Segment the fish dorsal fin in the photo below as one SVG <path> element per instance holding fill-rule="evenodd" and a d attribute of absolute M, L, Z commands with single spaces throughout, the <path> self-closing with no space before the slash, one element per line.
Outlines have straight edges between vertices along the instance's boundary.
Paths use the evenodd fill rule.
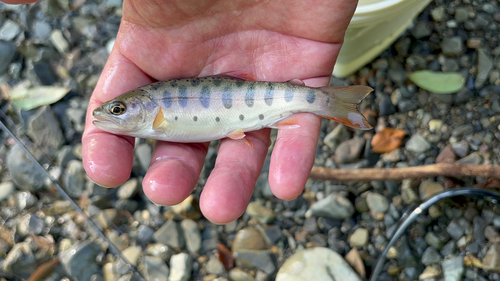
<path fill-rule="evenodd" d="M 305 86 L 305 82 L 299 79 L 292 79 L 286 82 L 289 83 L 293 85 L 304 86 Z"/>

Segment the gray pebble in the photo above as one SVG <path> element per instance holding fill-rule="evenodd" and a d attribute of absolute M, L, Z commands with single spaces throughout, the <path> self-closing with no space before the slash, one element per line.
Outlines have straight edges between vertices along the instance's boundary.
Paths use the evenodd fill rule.
<path fill-rule="evenodd" d="M 188 254 L 184 253 L 178 253 L 180 254 L 173 255 L 170 260 L 170 273 L 168 279 L 170 281 L 185 281 L 190 280 L 191 276 L 192 264 L 192 259 Z"/>
<path fill-rule="evenodd" d="M 91 276 L 99 272 L 100 270 L 96 262 L 96 257 L 100 252 L 101 250 L 98 244 L 91 242 L 84 242 L 75 245 L 64 251 L 59 254 L 60 262 L 67 274 L 71 276 L 77 280 L 90 280 Z"/>
<path fill-rule="evenodd" d="M 490 72 L 493 67 L 493 62 L 489 55 L 488 54 L 488 50 L 482 48 L 478 50 L 478 63 L 477 67 L 478 67 L 476 79 L 474 85 L 476 89 L 480 89 L 484 84 L 487 80 Z"/>
<path fill-rule="evenodd" d="M 340 144 L 335 151 L 335 161 L 341 164 L 351 163 L 359 159 L 363 151 L 367 139 L 360 137 L 355 137 L 355 138 L 345 141 Z"/>
<path fill-rule="evenodd" d="M 450 38 L 445 38 L 442 40 L 441 47 L 443 54 L 450 56 L 459 55 L 463 52 L 464 48 L 463 40 L 459 37 L 452 37 Z"/>
<path fill-rule="evenodd" d="M 0 202 L 8 198 L 13 193 L 15 189 L 14 184 L 10 181 L 0 182 Z"/>
<path fill-rule="evenodd" d="M 47 40 L 50 36 L 52 29 L 52 28 L 48 22 L 42 21 L 37 20 L 34 25 L 33 31 L 34 33 L 33 35 L 34 37 L 43 41 Z"/>
<path fill-rule="evenodd" d="M 234 253 L 234 256 L 236 260 L 236 266 L 244 268 L 257 268 L 263 271 L 268 274 L 273 274 L 277 269 L 273 259 L 271 253 L 267 251 L 245 250 L 240 250 Z"/>
<path fill-rule="evenodd" d="M 463 257 L 461 256 L 457 256 L 452 258 L 447 259 L 442 262 L 442 268 L 445 281 L 458 281 L 462 280 L 462 277 L 464 272 Z"/>
<path fill-rule="evenodd" d="M 118 188 L 117 193 L 118 198 L 123 199 L 129 199 L 133 197 L 137 192 L 139 188 L 139 184 L 137 178 L 132 178 L 123 184 Z"/>
<path fill-rule="evenodd" d="M 346 198 L 339 194 L 334 193 L 329 195 L 323 199 L 316 202 L 308 209 L 306 213 L 306 217 L 314 216 L 332 218 L 337 219 L 341 219 L 350 218 L 354 213 L 354 207 L 350 201 Z"/>
<path fill-rule="evenodd" d="M 407 141 L 406 145 L 406 149 L 410 151 L 418 153 L 422 153 L 427 151 L 432 148 L 431 147 L 431 146 L 427 141 L 420 133 L 416 133 Z"/>
<path fill-rule="evenodd" d="M 154 244 L 149 244 L 146 249 L 147 256 L 148 255 L 153 256 L 161 258 L 165 262 L 169 261 L 171 257 L 174 253 L 175 252 L 166 245 L 159 243 L 152 243 Z"/>
<path fill-rule="evenodd" d="M 37 146 L 50 156 L 54 157 L 57 155 L 57 151 L 64 141 L 64 137 L 58 120 L 49 106 L 42 106 L 28 120 L 27 131 L 28 136 L 30 136 Z"/>
<path fill-rule="evenodd" d="M 457 161 L 457 163 L 462 164 L 474 164 L 478 165 L 482 163 L 483 162 L 483 158 L 479 153 L 475 152 Z"/>
<path fill-rule="evenodd" d="M 468 155 L 469 153 L 469 145 L 467 141 L 465 140 L 461 140 L 463 141 L 460 141 L 451 145 L 452 148 L 456 155 L 462 158 Z"/>
<path fill-rule="evenodd" d="M 36 191 L 42 188 L 46 178 L 46 174 L 38 168 L 36 164 L 29 157 L 20 146 L 16 144 L 12 148 L 9 152 L 7 158 L 7 167 L 9 171 L 13 181 L 17 187 L 23 190 L 32 191 Z"/>
<path fill-rule="evenodd" d="M 139 163 L 141 168 L 145 171 L 147 171 L 149 167 L 151 160 L 152 149 L 150 145 L 146 143 L 144 143 L 138 145 L 135 150 L 135 154 Z"/>
<path fill-rule="evenodd" d="M 4 272 L 14 274 L 22 278 L 27 279 L 31 276 L 32 272 L 36 270 L 37 266 L 35 256 L 30 246 L 30 242 L 21 242 L 15 244 L 6 256 L 2 263 L 0 265 L 0 270 Z"/>
<path fill-rule="evenodd" d="M 0 75 L 4 74 L 7 71 L 10 64 L 14 58 L 16 52 L 16 48 L 14 44 L 12 42 L 8 42 L 0 41 Z"/>
<path fill-rule="evenodd" d="M 0 29 L 0 40 L 10 41 L 14 39 L 21 31 L 19 25 L 11 20 L 6 20 L 8 21 L 5 21 Z"/>
<path fill-rule="evenodd" d="M 181 227 L 183 231 L 186 244 L 187 248 L 190 253 L 196 253 L 200 250 L 201 246 L 201 236 L 198 225 L 195 221 L 188 219 L 184 219 L 180 224 Z"/>
<path fill-rule="evenodd" d="M 184 236 L 181 228 L 178 223 L 172 220 L 169 220 L 159 229 L 154 233 L 153 237 L 156 242 L 164 244 L 176 250 L 184 248 L 185 242 Z"/>
<path fill-rule="evenodd" d="M 80 197 L 85 187 L 86 181 L 85 170 L 84 170 L 82 162 L 78 160 L 71 160 L 66 167 L 65 172 L 63 178 L 63 186 L 65 190 L 71 197 L 76 198 Z"/>
<path fill-rule="evenodd" d="M 223 265 L 220 261 L 216 256 L 212 255 L 209 259 L 206 265 L 206 269 L 208 274 L 222 275 L 225 271 L 225 269 Z"/>
<path fill-rule="evenodd" d="M 429 247 L 423 252 L 422 256 L 421 261 L 424 265 L 429 265 L 434 264 L 440 262 L 442 258 L 441 258 L 440 254 L 436 251 L 436 249 L 432 247 Z"/>
<path fill-rule="evenodd" d="M 366 197 L 366 201 L 368 206 L 371 211 L 378 213 L 386 213 L 389 209 L 389 203 L 388 199 L 384 196 L 380 194 L 372 192 L 369 192 Z"/>
<path fill-rule="evenodd" d="M 166 263 L 160 258 L 152 256 L 144 256 L 142 260 L 140 271 L 146 280 L 154 281 L 159 280 L 165 280 L 169 274 L 169 269 Z"/>
<path fill-rule="evenodd" d="M 144 225 L 140 225 L 137 230 L 137 240 L 140 242 L 145 244 L 151 242 L 153 239 L 154 231 L 153 229 L 149 227 Z"/>

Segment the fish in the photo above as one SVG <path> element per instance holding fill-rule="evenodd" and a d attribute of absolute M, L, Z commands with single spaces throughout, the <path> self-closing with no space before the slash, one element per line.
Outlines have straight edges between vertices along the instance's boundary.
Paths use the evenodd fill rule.
<path fill-rule="evenodd" d="M 299 78 L 284 82 L 251 81 L 233 77 L 219 76 L 209 76 L 207 77 L 176 79 L 158 82 L 132 90 L 102 104 L 93 111 L 94 125 L 102 130 L 115 134 L 173 142 L 191 143 L 206 142 L 225 138 L 236 139 L 245 139 L 245 133 L 264 128 L 291 129 L 300 127 L 295 113 L 308 112 L 333 120 L 353 128 L 367 130 L 373 128 L 358 110 L 358 105 L 373 89 L 367 86 L 329 87 L 307 87 Z"/>

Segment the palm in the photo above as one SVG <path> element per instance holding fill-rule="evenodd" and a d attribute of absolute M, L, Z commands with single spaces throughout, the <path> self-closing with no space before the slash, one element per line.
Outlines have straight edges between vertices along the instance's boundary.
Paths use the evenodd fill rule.
<path fill-rule="evenodd" d="M 159 80 L 182 77 L 205 76 L 228 72 L 235 72 L 251 75 L 257 80 L 284 81 L 296 78 L 304 80 L 309 86 L 321 86 L 327 83 L 346 28 L 356 3 L 350 0 L 324 1 L 276 1 L 258 2 L 225 0 L 204 2 L 204 7 L 196 0 L 182 0 L 165 3 L 154 1 L 125 0 L 124 5 L 124 15 L 115 46 L 89 104 L 89 112 L 103 102 L 131 89 Z M 264 161 L 269 143 L 269 129 L 246 134 L 255 146 L 251 148 L 242 142 L 226 139 L 221 142 L 216 165 L 208 180 L 201 197 L 200 206 L 205 216 L 214 222 L 223 223 L 236 219 L 245 209 Z M 150 168 L 143 182 L 144 191 L 153 202 L 160 204 L 172 205 L 180 202 L 190 194 L 195 185 L 202 166 L 208 144 L 179 144 L 159 142 L 154 149 Z M 303 114 L 300 129 L 280 131 L 272 156 L 269 179 L 274 194 L 283 199 L 293 199 L 301 193 L 314 159 L 320 122 L 319 118 L 310 114 Z M 101 131 L 92 125 L 92 116 L 88 113 L 86 130 L 83 138 L 84 164 L 89 175 L 95 182 L 107 186 L 118 186 L 130 176 L 133 151 L 133 139 L 114 135 Z"/>

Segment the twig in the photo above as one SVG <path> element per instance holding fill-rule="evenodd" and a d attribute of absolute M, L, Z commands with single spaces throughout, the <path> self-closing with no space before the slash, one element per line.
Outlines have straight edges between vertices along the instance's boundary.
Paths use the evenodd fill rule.
<path fill-rule="evenodd" d="M 313 167 L 309 177 L 313 179 L 341 181 L 347 182 L 348 181 L 365 181 L 401 180 L 411 178 L 421 178 L 441 176 L 455 177 L 470 176 L 474 176 L 490 177 L 500 179 L 500 166 L 490 165 L 478 165 L 468 164 L 464 165 L 443 163 L 429 165 L 401 168 L 375 169 L 358 169 L 354 170 L 336 169 L 332 169 L 320 167 Z"/>

